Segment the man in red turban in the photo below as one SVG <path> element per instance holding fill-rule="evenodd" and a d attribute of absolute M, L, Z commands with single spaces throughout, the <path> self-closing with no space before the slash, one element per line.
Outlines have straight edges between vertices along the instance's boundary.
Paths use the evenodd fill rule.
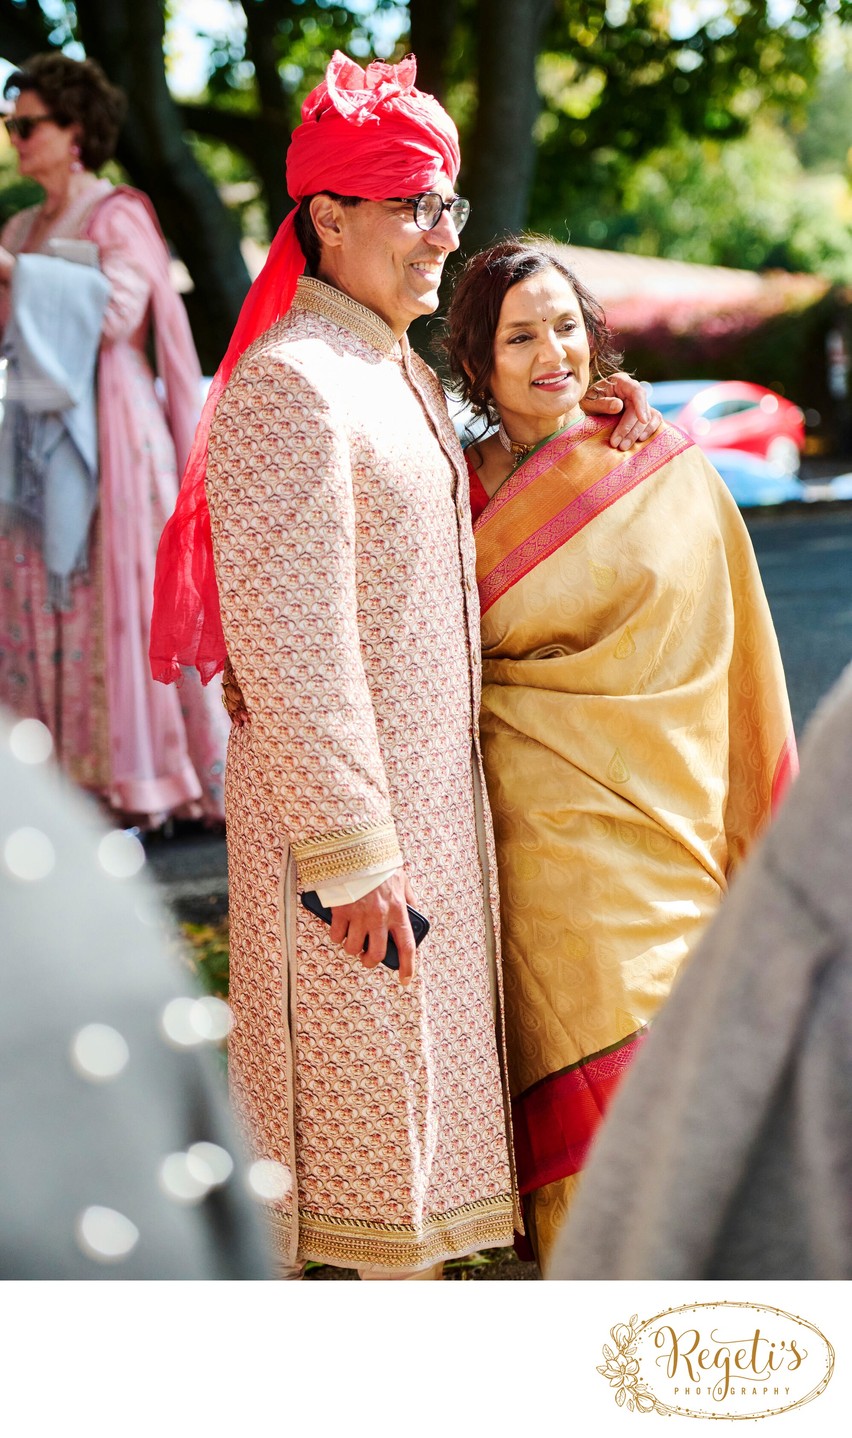
<path fill-rule="evenodd" d="M 247 719 L 232 730 L 226 785 L 231 915 L 231 1080 L 269 1187 L 269 1209 L 285 1272 L 296 1274 L 306 1258 L 357 1268 L 363 1276 L 437 1276 L 446 1257 L 511 1242 L 517 1207 L 506 1118 L 493 842 L 482 778 L 477 727 L 480 671 L 475 569 L 465 465 L 438 379 L 409 347 L 405 333 L 412 320 L 437 309 L 440 277 L 470 208 L 454 191 L 460 162 L 455 125 L 435 100 L 415 89 L 415 60 L 361 67 L 336 52 L 321 85 L 308 97 L 287 158 L 288 187 L 299 205 L 283 226 L 249 298 L 210 396 L 177 509 L 160 547 L 152 654 L 155 676 L 169 681 L 188 662 L 209 678 L 230 657 Z M 297 890 L 314 891 L 333 914 L 330 928 L 297 903 Z M 407 900 L 424 912 L 432 926 L 416 958 Z M 398 950 L 398 973 L 383 964 L 389 936 Z M 642 401 L 624 428 L 645 432 Z"/>

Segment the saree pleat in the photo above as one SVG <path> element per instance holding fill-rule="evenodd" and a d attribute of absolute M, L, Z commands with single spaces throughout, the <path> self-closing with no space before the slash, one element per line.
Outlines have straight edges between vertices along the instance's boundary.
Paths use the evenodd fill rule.
<path fill-rule="evenodd" d="M 608 446 L 611 420 L 586 418 L 534 452 L 503 485 L 475 523 L 483 646 L 482 741 L 498 847 L 510 1072 L 520 1192 L 528 1195 L 579 1172 L 618 1082 L 689 952 L 721 900 L 731 873 L 767 820 L 795 766 L 795 744 L 780 655 L 748 534 L 725 485 L 690 439 L 669 426 L 625 456 Z"/>

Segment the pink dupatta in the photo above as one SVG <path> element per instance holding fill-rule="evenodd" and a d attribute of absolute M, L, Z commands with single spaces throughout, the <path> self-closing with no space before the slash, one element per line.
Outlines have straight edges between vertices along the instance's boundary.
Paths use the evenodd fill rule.
<path fill-rule="evenodd" d="M 116 294 L 115 336 L 107 322 L 99 357 L 98 384 L 105 680 L 109 715 L 110 801 L 123 812 L 153 815 L 167 813 L 204 799 L 207 813 L 221 817 L 221 775 L 226 733 L 223 713 L 213 713 L 211 703 L 152 684 L 147 659 L 147 639 L 151 616 L 156 542 L 176 496 L 177 480 L 189 453 L 200 407 L 200 369 L 184 306 L 171 285 L 169 253 L 150 201 L 138 191 L 120 185 L 95 206 L 87 222 L 86 235 L 126 267 L 129 294 L 136 285 L 148 293 L 158 375 L 164 387 L 166 421 L 175 451 L 177 474 L 158 460 L 154 433 L 161 425 L 147 378 L 143 387 L 152 409 L 140 411 L 140 331 L 133 332 L 129 306 L 127 327 L 122 326 L 121 295 Z M 206 799 L 207 779 L 218 771 L 217 798 Z"/>

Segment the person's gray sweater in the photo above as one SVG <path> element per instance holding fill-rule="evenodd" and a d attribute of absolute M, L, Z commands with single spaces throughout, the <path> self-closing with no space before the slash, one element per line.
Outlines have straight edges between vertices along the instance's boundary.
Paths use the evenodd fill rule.
<path fill-rule="evenodd" d="M 852 1277 L 852 665 L 819 709 L 806 734 L 800 775 L 778 818 L 736 879 L 728 897 L 655 1024 L 605 1122 L 549 1272 L 554 1279 L 842 1279 Z"/>

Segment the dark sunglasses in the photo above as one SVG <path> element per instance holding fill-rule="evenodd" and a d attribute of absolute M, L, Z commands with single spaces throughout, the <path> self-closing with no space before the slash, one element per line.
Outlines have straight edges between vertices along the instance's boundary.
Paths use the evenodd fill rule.
<path fill-rule="evenodd" d="M 445 201 L 439 193 L 427 192 L 415 196 L 393 199 L 392 203 L 412 205 L 414 221 L 420 230 L 427 231 L 433 229 L 439 222 L 445 210 L 448 210 L 457 233 L 461 232 L 469 217 L 470 211 L 470 202 L 466 198 L 456 195 Z"/>
<path fill-rule="evenodd" d="M 6 118 L 3 122 L 7 133 L 10 137 L 17 136 L 24 141 L 28 140 L 41 123 L 53 120 L 53 116 L 46 113 L 41 115 Z"/>

